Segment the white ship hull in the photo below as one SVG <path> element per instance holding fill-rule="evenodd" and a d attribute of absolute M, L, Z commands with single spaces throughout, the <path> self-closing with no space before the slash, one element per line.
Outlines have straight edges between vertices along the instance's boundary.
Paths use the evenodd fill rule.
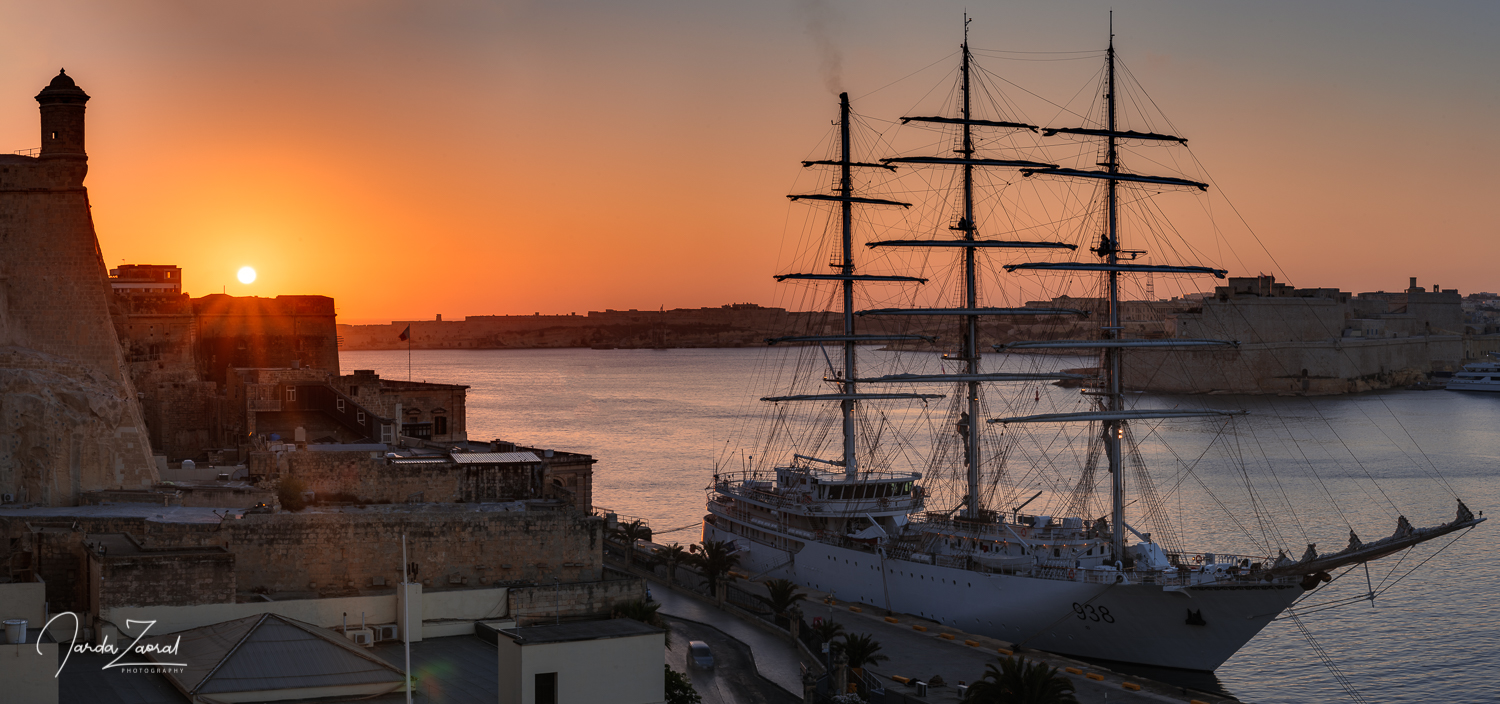
<path fill-rule="evenodd" d="M 1450 381 L 1445 388 L 1449 390 L 1464 391 L 1481 391 L 1500 392 L 1500 381 L 1476 381 L 1458 382 Z"/>
<path fill-rule="evenodd" d="M 1500 365 L 1490 361 L 1465 365 L 1463 370 L 1453 375 L 1446 384 L 1447 390 L 1468 391 L 1483 391 L 1500 392 Z"/>
<path fill-rule="evenodd" d="M 784 578 L 814 589 L 833 593 L 838 601 L 857 602 L 924 617 L 964 631 L 1064 655 L 1191 670 L 1214 671 L 1304 592 L 1295 584 L 1173 587 L 1156 584 L 1108 584 L 983 573 L 904 560 L 884 560 L 872 553 L 807 540 L 796 555 L 705 524 L 703 540 L 734 541 L 740 548 L 742 570 L 768 578 Z M 1188 624 L 1190 610 L 1201 616 L 1202 625 Z"/>

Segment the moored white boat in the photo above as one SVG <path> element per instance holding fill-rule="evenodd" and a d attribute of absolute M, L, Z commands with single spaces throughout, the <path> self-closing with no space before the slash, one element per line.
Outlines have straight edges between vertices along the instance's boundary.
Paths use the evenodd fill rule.
<path fill-rule="evenodd" d="M 1466 364 L 1461 371 L 1457 372 L 1447 381 L 1446 388 L 1450 390 L 1465 391 L 1500 391 L 1500 360 L 1494 359 Z"/>

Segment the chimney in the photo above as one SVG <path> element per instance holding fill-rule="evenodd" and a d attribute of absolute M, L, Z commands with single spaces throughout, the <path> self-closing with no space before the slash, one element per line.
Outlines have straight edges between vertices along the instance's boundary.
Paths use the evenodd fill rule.
<path fill-rule="evenodd" d="M 1417 284 L 1417 277 L 1410 277 L 1409 281 L 1410 281 L 1409 285 L 1408 292 L 1417 292 L 1421 290 Z"/>

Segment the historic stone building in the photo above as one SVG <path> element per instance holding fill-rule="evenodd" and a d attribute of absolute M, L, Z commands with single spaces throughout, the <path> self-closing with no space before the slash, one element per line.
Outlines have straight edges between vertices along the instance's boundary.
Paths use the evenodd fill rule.
<path fill-rule="evenodd" d="M 63 72 L 39 93 L 41 146 L 35 155 L 0 154 L 0 493 L 5 501 L 60 506 L 74 505 L 83 491 L 105 488 L 139 488 L 151 485 L 157 477 L 140 408 L 110 318 L 111 290 L 92 220 L 86 186 L 85 109 L 89 96 Z"/>

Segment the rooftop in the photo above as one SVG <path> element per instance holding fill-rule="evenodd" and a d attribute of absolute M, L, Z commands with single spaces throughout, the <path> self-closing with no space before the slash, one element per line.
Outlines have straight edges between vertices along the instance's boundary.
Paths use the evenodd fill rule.
<path fill-rule="evenodd" d="M 591 621 L 501 630 L 518 644 L 525 645 L 568 642 L 651 635 L 664 633 L 660 629 L 626 617 L 606 620 Z"/>
<path fill-rule="evenodd" d="M 536 463 L 541 461 L 538 456 L 530 452 L 501 452 L 497 453 L 455 453 L 451 455 L 454 462 L 461 464 L 493 464 Z"/>

